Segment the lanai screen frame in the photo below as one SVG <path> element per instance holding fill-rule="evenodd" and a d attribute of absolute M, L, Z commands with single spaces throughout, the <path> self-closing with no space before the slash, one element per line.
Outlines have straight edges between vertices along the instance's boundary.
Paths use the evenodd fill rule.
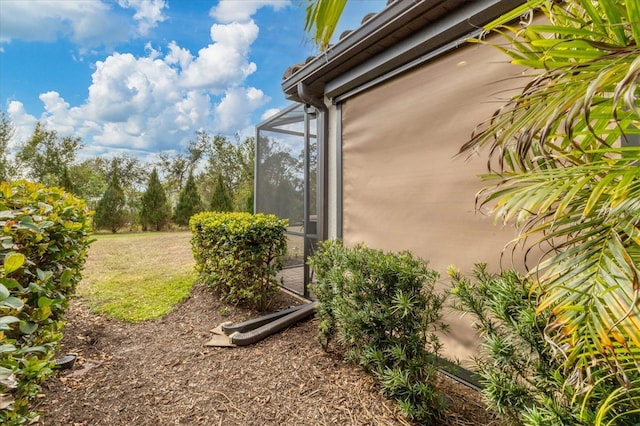
<path fill-rule="evenodd" d="M 313 278 L 311 269 L 307 264 L 307 260 L 313 253 L 319 239 L 318 226 L 322 226 L 319 222 L 324 221 L 320 183 L 323 173 L 318 162 L 319 152 L 322 148 L 319 140 L 323 138 L 323 134 L 318 127 L 318 121 L 319 112 L 313 107 L 299 103 L 294 103 L 256 126 L 256 138 L 254 170 L 254 211 L 258 213 L 277 214 L 262 207 L 261 202 L 263 200 L 260 187 L 262 154 L 261 149 L 261 136 L 266 132 L 293 137 L 299 137 L 303 139 L 303 198 L 303 210 L 302 231 L 287 230 L 286 235 L 303 238 L 303 263 L 301 267 L 297 265 L 287 268 L 283 271 L 283 287 L 305 298 L 310 299 L 309 284 Z M 315 187 L 311 187 L 312 140 L 316 140 L 315 149 Z M 302 269 L 302 274 L 291 273 L 286 269 L 298 268 Z M 315 216 L 311 210 L 312 202 L 315 206 Z M 291 127 L 302 125 L 302 131 Z M 285 282 L 285 277 L 289 277 L 289 283 Z M 298 281 L 292 283 L 291 279 Z"/>

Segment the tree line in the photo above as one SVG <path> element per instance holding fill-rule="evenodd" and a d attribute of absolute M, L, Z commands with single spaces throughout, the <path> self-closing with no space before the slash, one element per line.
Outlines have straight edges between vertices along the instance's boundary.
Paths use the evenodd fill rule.
<path fill-rule="evenodd" d="M 62 136 L 39 121 L 26 141 L 14 141 L 15 127 L 6 113 L 0 110 L 0 181 L 24 179 L 62 188 L 83 199 L 95 210 L 94 229 L 121 230 L 163 230 L 173 225 L 186 226 L 192 215 L 203 210 L 224 211 L 253 211 L 253 186 L 255 142 L 253 136 L 242 140 L 237 136 L 234 141 L 222 135 L 212 135 L 205 131 L 197 131 L 185 149 L 173 154 L 161 153 L 155 161 L 146 163 L 128 154 L 119 154 L 110 158 L 94 157 L 77 162 L 77 154 L 84 145 L 80 137 Z"/>

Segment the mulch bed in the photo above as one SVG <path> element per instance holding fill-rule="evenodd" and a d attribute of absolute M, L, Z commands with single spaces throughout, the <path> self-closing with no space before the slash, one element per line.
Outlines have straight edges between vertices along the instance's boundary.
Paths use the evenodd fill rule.
<path fill-rule="evenodd" d="M 60 354 L 77 353 L 79 358 L 72 370 L 61 370 L 44 385 L 34 408 L 42 413 L 39 425 L 155 425 L 409 425 L 392 402 L 381 396 L 372 379 L 360 370 L 344 363 L 337 355 L 323 352 L 316 340 L 317 323 L 315 319 L 305 321 L 251 346 L 231 348 L 212 348 L 203 345 L 212 337 L 210 330 L 223 321 L 235 322 L 258 316 L 256 312 L 240 307 L 228 307 L 220 302 L 205 288 L 196 285 L 191 296 L 171 313 L 159 320 L 133 324 L 125 323 L 92 313 L 77 299 L 72 302 Z M 445 425 L 493 425 L 498 424 L 486 412 L 476 392 L 443 377 L 439 385 L 450 400 L 451 409 Z M 283 293 L 276 298 L 273 309 L 299 304 L 298 300 Z"/>

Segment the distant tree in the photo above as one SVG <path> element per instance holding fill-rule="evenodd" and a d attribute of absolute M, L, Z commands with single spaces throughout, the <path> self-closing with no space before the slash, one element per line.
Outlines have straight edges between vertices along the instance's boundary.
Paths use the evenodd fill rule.
<path fill-rule="evenodd" d="M 196 213 L 202 211 L 203 204 L 192 172 L 190 173 L 183 189 L 180 193 L 178 203 L 175 210 L 174 217 L 175 222 L 180 225 L 187 225 L 191 216 Z"/>
<path fill-rule="evenodd" d="M 128 198 L 137 194 L 146 183 L 149 175 L 149 168 L 137 158 L 124 154 L 120 154 L 111 158 L 99 157 L 95 157 L 84 161 L 80 164 L 84 170 L 77 173 L 89 177 L 92 183 L 87 189 L 91 194 L 102 184 L 105 188 L 111 179 L 112 172 L 116 171 L 120 185 Z M 75 171 L 76 167 L 72 167 L 71 171 L 73 178 Z M 100 193 L 104 192 L 104 188 Z"/>
<path fill-rule="evenodd" d="M 150 171 L 150 167 L 146 164 L 141 162 L 139 159 L 126 154 L 120 154 L 110 158 L 100 157 L 96 157 L 85 161 L 89 167 L 95 169 L 95 173 L 101 175 L 105 182 L 109 182 L 113 171 L 116 169 L 121 186 L 126 193 L 131 190 L 136 191 L 143 187 L 147 182 Z"/>
<path fill-rule="evenodd" d="M 73 185 L 73 193 L 89 202 L 90 207 L 95 208 L 95 202 L 101 198 L 107 188 L 109 180 L 108 166 L 109 166 L 108 160 L 98 157 L 94 157 L 86 160 L 80 163 L 72 165 L 68 171 L 68 175 Z"/>
<path fill-rule="evenodd" d="M 74 162 L 78 150 L 83 146 L 80 137 L 60 137 L 55 130 L 49 130 L 42 124 L 38 122 L 30 139 L 21 146 L 16 154 L 16 159 L 27 177 L 33 180 L 47 185 L 64 187 L 68 190 L 72 190 L 69 176 L 69 169 Z"/>
<path fill-rule="evenodd" d="M 62 174 L 59 180 L 59 184 L 58 185 L 65 189 L 67 191 L 75 194 L 75 185 L 70 175 L 69 168 L 65 166 L 62 170 Z"/>
<path fill-rule="evenodd" d="M 150 176 L 146 190 L 142 196 L 140 216 L 141 223 L 144 230 L 152 228 L 159 232 L 169 221 L 171 215 L 170 208 L 164 189 L 161 183 L 156 169 L 154 168 Z"/>
<path fill-rule="evenodd" d="M 236 144 L 224 136 L 217 135 L 210 139 L 208 165 L 207 170 L 210 175 L 215 178 L 220 174 L 224 175 L 230 188 L 233 190 L 240 178 L 242 172 L 243 164 L 242 152 L 238 148 L 240 142 L 236 140 Z"/>
<path fill-rule="evenodd" d="M 125 193 L 138 191 L 147 182 L 149 174 L 148 167 L 137 158 L 124 154 L 120 154 L 120 155 L 113 157 L 110 162 L 105 162 L 107 174 L 108 178 L 113 170 L 117 170 L 120 183 Z"/>
<path fill-rule="evenodd" d="M 218 174 L 216 186 L 211 200 L 210 207 L 212 211 L 226 212 L 233 211 L 233 201 L 225 184 L 222 174 Z"/>
<path fill-rule="evenodd" d="M 4 181 L 12 179 L 16 173 L 15 166 L 10 160 L 8 156 L 9 144 L 15 132 L 15 128 L 7 115 L 4 111 L 0 111 L 0 180 Z"/>
<path fill-rule="evenodd" d="M 245 211 L 249 213 L 254 213 L 254 197 L 255 195 L 254 190 L 252 185 L 251 189 L 246 197 L 245 202 Z"/>
<path fill-rule="evenodd" d="M 148 179 L 149 173 L 146 164 L 141 163 L 139 159 L 125 154 L 121 154 L 114 157 L 110 160 L 105 160 L 101 163 L 103 167 L 103 171 L 108 181 L 111 179 L 111 174 L 116 171 L 120 185 L 124 193 L 126 202 L 124 212 L 125 210 L 126 221 L 128 221 L 132 230 L 139 223 L 141 206 L 142 189 Z"/>
<path fill-rule="evenodd" d="M 111 179 L 107 188 L 103 196 L 97 206 L 94 218 L 94 224 L 97 229 L 109 229 L 112 233 L 116 233 L 118 229 L 124 226 L 127 220 L 126 199 L 124 192 L 121 186 L 117 168 L 114 168 L 111 174 Z"/>
<path fill-rule="evenodd" d="M 205 173 L 201 180 L 207 197 L 212 196 L 217 184 L 217 178 L 221 173 L 225 178 L 225 183 L 233 203 L 233 209 L 240 211 L 246 208 L 247 199 L 253 189 L 254 169 L 255 139 L 251 136 L 242 141 L 237 135 L 235 141 L 219 135 L 211 137 L 203 133 L 202 137 L 208 141 L 207 146 L 208 161 Z"/>
<path fill-rule="evenodd" d="M 240 172 L 239 179 L 231 195 L 234 201 L 234 209 L 239 211 L 244 210 L 253 213 L 254 186 L 255 152 L 255 138 L 249 137 L 240 144 L 236 148 L 239 153 L 240 163 Z"/>
<path fill-rule="evenodd" d="M 170 154 L 165 152 L 159 154 L 159 159 L 157 162 L 160 172 L 164 177 L 165 184 L 164 186 L 167 193 L 170 198 L 175 200 L 176 197 L 183 188 L 189 174 L 195 171 L 201 159 L 205 157 L 208 149 L 209 139 L 208 134 L 203 131 L 197 131 L 195 140 L 190 141 L 184 153 L 180 153 Z"/>
<path fill-rule="evenodd" d="M 260 137 L 259 141 L 260 147 L 260 176 L 257 180 L 258 188 L 258 195 L 262 194 L 260 201 L 260 208 L 261 212 L 276 214 L 277 216 L 290 219 L 291 223 L 303 222 L 303 180 L 301 176 L 302 165 L 299 160 L 292 155 L 289 147 L 277 140 L 266 137 Z"/>

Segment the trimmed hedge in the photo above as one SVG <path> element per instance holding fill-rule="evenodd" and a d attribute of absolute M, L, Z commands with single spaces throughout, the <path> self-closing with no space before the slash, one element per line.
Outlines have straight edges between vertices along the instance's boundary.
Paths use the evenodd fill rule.
<path fill-rule="evenodd" d="M 434 287 L 438 273 L 428 268 L 427 262 L 407 252 L 397 253 L 386 253 L 359 245 L 354 248 L 345 248 L 340 241 L 325 241 L 320 244 L 320 250 L 310 262 L 316 274 L 317 283 L 311 287 L 320 302 L 317 314 L 320 321 L 319 338 L 325 349 L 331 339 L 335 338 L 344 357 L 374 375 L 384 392 L 396 400 L 403 412 L 412 420 L 425 424 L 432 424 L 440 418 L 445 407 L 444 402 L 434 387 L 436 371 L 434 354 L 441 348 L 435 331 L 446 329 L 441 313 L 446 294 L 436 294 Z"/>
<path fill-rule="evenodd" d="M 11 183 L 0 182 L 0 225 L 3 229 L 0 245 L 0 252 L 3 264 L 0 275 L 0 424 L 6 425 L 23 424 L 35 415 L 29 411 L 29 402 L 39 391 L 41 382 L 51 374 L 57 342 L 62 338 L 62 330 L 69 300 L 81 278 L 81 272 L 88 251 L 91 214 L 83 201 L 57 188 L 47 188 L 41 185 L 23 181 Z"/>
<path fill-rule="evenodd" d="M 286 253 L 287 243 L 285 233 L 288 222 L 273 215 L 237 213 L 204 212 L 192 216 L 189 223 L 192 234 L 192 248 L 196 262 L 196 269 L 199 273 L 201 281 L 219 293 L 224 300 L 232 303 L 251 302 L 258 310 L 265 310 L 271 302 L 278 288 L 276 274 L 282 267 L 281 257 Z"/>

